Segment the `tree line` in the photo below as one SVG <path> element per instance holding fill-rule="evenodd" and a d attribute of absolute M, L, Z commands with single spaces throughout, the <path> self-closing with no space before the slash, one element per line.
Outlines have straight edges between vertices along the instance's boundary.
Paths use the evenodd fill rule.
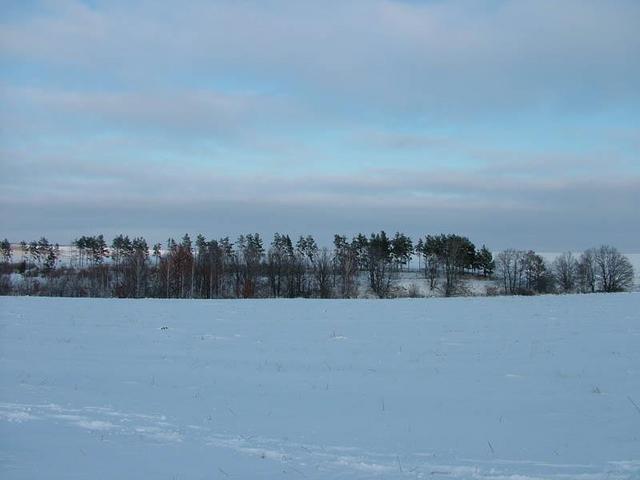
<path fill-rule="evenodd" d="M 516 295 L 630 290 L 633 286 L 633 269 L 628 259 L 611 246 L 604 246 L 587 250 L 577 257 L 570 253 L 562 254 L 550 264 L 533 251 L 504 250 L 495 257 L 484 244 L 479 249 L 465 236 L 453 234 L 427 235 L 415 242 L 408 236 L 399 232 L 392 237 L 382 231 L 368 235 L 360 233 L 350 238 L 335 234 L 332 248 L 320 247 L 311 235 L 301 236 L 295 241 L 287 234 L 276 233 L 268 245 L 258 233 L 240 235 L 234 242 L 228 237 L 210 240 L 199 234 L 194 240 L 187 234 L 177 241 L 171 237 L 165 244 L 149 245 L 143 237 L 115 236 L 109 245 L 103 235 L 82 236 L 72 241 L 71 261 L 61 262 L 61 247 L 43 237 L 37 241 L 13 245 L 6 239 L 0 243 L 2 262 L 0 294 L 140 298 L 263 298 L 267 297 L 348 298 L 370 295 L 381 298 L 423 295 L 416 283 L 406 286 L 407 272 L 412 263 L 430 294 L 449 296 L 478 294 L 469 287 L 470 279 L 487 280 L 484 293 Z M 14 257 L 18 249 L 21 253 L 20 261 Z"/>

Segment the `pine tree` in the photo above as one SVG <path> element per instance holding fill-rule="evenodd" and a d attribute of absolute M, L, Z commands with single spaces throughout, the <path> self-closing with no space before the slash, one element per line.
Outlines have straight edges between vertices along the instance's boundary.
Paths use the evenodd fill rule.
<path fill-rule="evenodd" d="M 1 242 L 0 243 L 0 249 L 4 263 L 10 263 L 12 258 L 12 249 L 11 244 L 6 238 Z"/>

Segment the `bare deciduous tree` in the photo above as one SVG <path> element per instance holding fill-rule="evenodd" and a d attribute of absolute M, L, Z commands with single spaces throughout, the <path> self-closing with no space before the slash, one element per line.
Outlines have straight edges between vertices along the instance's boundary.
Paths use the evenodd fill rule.
<path fill-rule="evenodd" d="M 628 290 L 632 287 L 634 275 L 633 268 L 629 260 L 615 248 L 604 244 L 595 250 L 594 259 L 596 267 L 596 278 L 598 289 L 605 292 L 618 292 Z"/>
<path fill-rule="evenodd" d="M 578 261 L 577 279 L 578 285 L 578 290 L 582 293 L 592 293 L 596 291 L 596 274 L 595 253 L 595 249 L 588 249 L 582 253 Z"/>
<path fill-rule="evenodd" d="M 579 264 L 570 251 L 562 254 L 554 260 L 552 266 L 554 277 L 560 292 L 565 293 L 570 293 L 576 291 Z"/>
<path fill-rule="evenodd" d="M 337 277 L 339 283 L 338 287 L 340 295 L 344 298 L 351 298 L 357 294 L 358 253 L 357 248 L 346 241 L 346 237 L 339 235 L 335 235 L 334 240 L 335 251 L 334 260 L 334 277 Z"/>
<path fill-rule="evenodd" d="M 330 281 L 331 277 L 331 267 L 333 260 L 331 253 L 327 248 L 322 248 L 313 260 L 313 273 L 320 298 L 331 298 L 331 285 Z"/>
<path fill-rule="evenodd" d="M 502 284 L 503 289 L 505 294 L 517 294 L 520 288 L 522 281 L 522 261 L 525 252 L 519 251 L 512 249 L 508 249 L 499 253 L 496 258 L 496 268 L 497 274 Z"/>

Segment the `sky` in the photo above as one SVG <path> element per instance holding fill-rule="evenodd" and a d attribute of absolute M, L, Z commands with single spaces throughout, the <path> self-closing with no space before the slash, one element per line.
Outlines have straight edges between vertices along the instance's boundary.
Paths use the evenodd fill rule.
<path fill-rule="evenodd" d="M 250 232 L 311 234 L 328 246 L 334 234 L 397 230 L 413 236 L 453 232 L 494 249 L 578 250 L 608 242 L 627 252 L 640 252 L 640 2 L 636 0 L 439 1 L 359 0 L 107 1 L 49 0 L 2 0 L 0 14 L 0 236 L 15 242 L 43 237 L 64 244 L 83 234 L 144 236 L 152 242 L 199 233 L 216 238 Z"/>

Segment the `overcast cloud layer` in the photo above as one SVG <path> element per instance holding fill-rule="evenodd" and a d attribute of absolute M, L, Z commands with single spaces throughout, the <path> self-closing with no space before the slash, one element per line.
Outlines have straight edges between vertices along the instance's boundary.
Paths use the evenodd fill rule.
<path fill-rule="evenodd" d="M 190 231 L 216 237 L 251 232 L 313 233 L 326 245 L 337 232 L 403 231 L 412 235 L 455 231 L 497 249 L 511 247 L 544 250 L 576 250 L 607 241 L 628 252 L 640 252 L 640 1 L 426 1 L 350 0 L 314 2 L 273 0 L 160 2 L 50 0 L 4 2 L 0 19 L 0 210 L 3 236 L 15 241 L 43 236 L 62 243 L 92 233 L 142 235 L 155 242 Z"/>

